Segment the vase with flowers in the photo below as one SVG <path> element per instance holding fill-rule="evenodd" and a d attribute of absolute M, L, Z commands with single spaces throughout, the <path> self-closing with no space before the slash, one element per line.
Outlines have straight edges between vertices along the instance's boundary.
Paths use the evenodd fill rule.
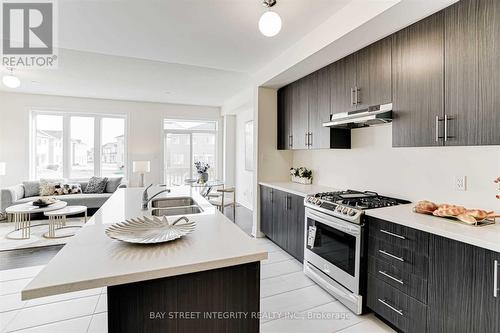
<path fill-rule="evenodd" d="M 208 180 L 208 171 L 210 167 L 211 166 L 207 163 L 199 161 L 198 161 L 194 163 L 194 164 L 198 174 L 198 183 L 206 183 Z"/>
<path fill-rule="evenodd" d="M 311 184 L 312 182 L 312 171 L 304 167 L 301 167 L 297 168 L 292 168 L 290 169 L 291 179 L 292 182 L 303 184 Z"/>

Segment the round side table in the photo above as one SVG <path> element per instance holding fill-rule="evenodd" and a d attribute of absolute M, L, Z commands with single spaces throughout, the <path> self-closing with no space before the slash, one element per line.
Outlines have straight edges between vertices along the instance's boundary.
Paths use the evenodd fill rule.
<path fill-rule="evenodd" d="M 85 215 L 84 220 L 86 224 L 87 220 L 87 206 L 68 206 L 61 209 L 52 211 L 45 212 L 44 215 L 49 218 L 49 231 L 42 236 L 49 239 L 64 238 L 74 236 L 74 234 L 65 235 L 59 236 L 56 235 L 56 231 L 61 229 L 74 228 L 81 228 L 81 226 L 66 226 L 67 216 L 79 214 L 84 213 Z"/>
<path fill-rule="evenodd" d="M 35 206 L 30 202 L 16 205 L 6 208 L 6 213 L 10 215 L 12 220 L 15 224 L 14 230 L 7 234 L 5 238 L 12 239 L 16 239 L 21 240 L 30 238 L 31 224 L 31 214 L 38 213 L 44 213 L 49 211 L 58 210 L 63 208 L 67 206 L 67 203 L 63 201 L 58 201 L 48 206 L 40 208 L 40 207 Z M 11 235 L 16 232 L 20 232 L 21 236 L 19 238 Z M 44 222 L 44 224 L 35 225 L 37 226 L 46 225 Z"/>

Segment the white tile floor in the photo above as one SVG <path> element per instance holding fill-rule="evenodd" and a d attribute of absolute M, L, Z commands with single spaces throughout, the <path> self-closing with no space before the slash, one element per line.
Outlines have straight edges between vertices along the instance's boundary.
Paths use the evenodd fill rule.
<path fill-rule="evenodd" d="M 337 332 L 348 333 L 365 333 L 394 332 L 372 315 L 356 316 L 302 273 L 302 265 L 267 239 L 255 239 L 260 242 L 269 250 L 269 259 L 263 262 L 261 268 L 261 309 L 263 316 L 261 323 L 261 332 L 266 333 L 294 332 L 325 333 Z M 59 332 L 70 333 L 74 332 L 101 333 L 107 332 L 107 321 L 106 288 L 95 289 L 25 301 L 20 300 L 20 290 L 41 270 L 43 265 L 12 270 L 0 271 L 0 332 L 27 332 L 50 333 Z"/>

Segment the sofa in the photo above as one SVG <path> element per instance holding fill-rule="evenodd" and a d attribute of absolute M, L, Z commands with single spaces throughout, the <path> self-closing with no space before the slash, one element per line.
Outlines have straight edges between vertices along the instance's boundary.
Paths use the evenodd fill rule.
<path fill-rule="evenodd" d="M 79 205 L 86 206 L 90 212 L 95 211 L 101 207 L 114 192 L 107 187 L 104 193 L 89 193 L 69 194 L 53 196 L 50 197 L 55 197 L 59 200 L 64 201 L 70 206 Z M 5 211 L 6 208 L 10 206 L 35 201 L 42 196 L 25 196 L 25 188 L 23 184 L 19 184 L 6 188 L 0 190 L 0 213 Z M 82 191 L 85 191 L 88 181 L 75 181 L 71 183 L 76 183 L 80 184 Z M 127 187 L 126 183 L 122 182 L 114 190 Z"/>

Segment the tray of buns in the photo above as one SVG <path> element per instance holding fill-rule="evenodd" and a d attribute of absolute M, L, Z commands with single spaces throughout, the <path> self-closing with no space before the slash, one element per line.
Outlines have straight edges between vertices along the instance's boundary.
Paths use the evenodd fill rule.
<path fill-rule="evenodd" d="M 448 219 L 451 219 L 472 226 L 481 226 L 493 224 L 496 222 L 496 218 L 500 217 L 500 215 L 492 211 L 488 211 L 479 209 L 468 209 L 464 207 L 450 204 L 438 204 L 425 200 L 423 201 L 419 201 L 414 208 L 414 212 L 422 214 L 426 214 Z"/>

